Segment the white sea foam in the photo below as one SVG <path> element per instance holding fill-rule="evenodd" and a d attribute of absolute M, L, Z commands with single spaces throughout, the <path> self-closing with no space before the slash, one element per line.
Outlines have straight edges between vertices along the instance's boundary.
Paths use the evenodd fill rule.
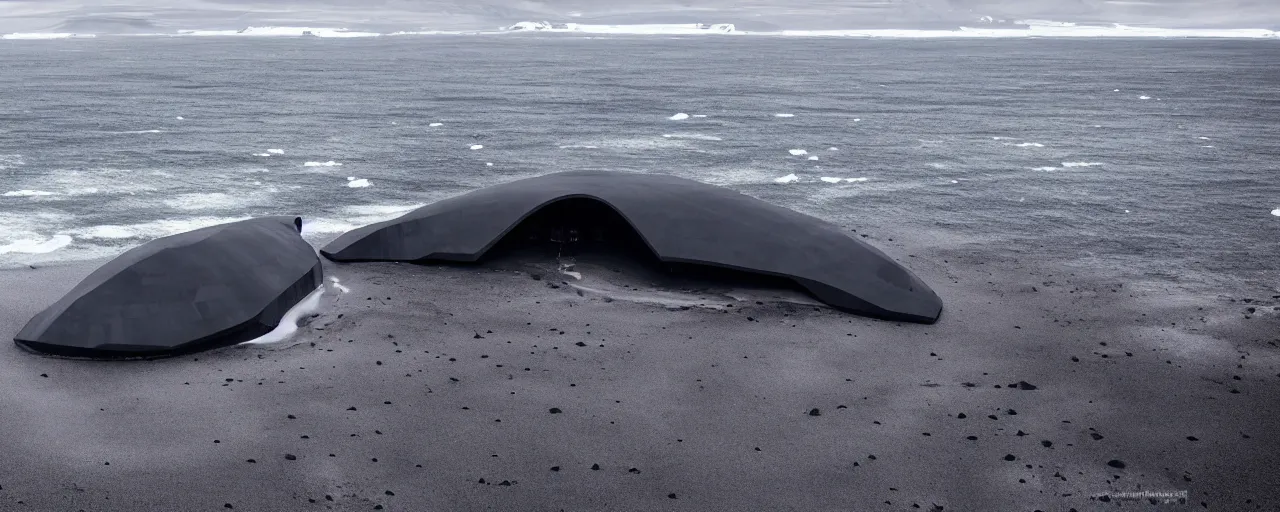
<path fill-rule="evenodd" d="M 101 225 L 65 230 L 64 234 L 73 235 L 77 238 L 88 239 L 102 239 L 109 240 L 163 237 L 215 225 L 241 221 L 252 218 L 248 216 L 238 217 L 206 217 L 208 216 L 158 220 L 126 225 Z"/>
<path fill-rule="evenodd" d="M 243 343 L 249 345 L 256 345 L 276 343 L 290 339 L 298 330 L 298 322 L 304 317 L 310 315 L 318 310 L 320 305 L 320 300 L 325 290 L 323 284 L 287 311 L 283 316 L 275 329 L 258 338 Z"/>
<path fill-rule="evenodd" d="M 12 253 L 33 254 L 41 254 L 50 253 L 66 247 L 72 243 L 72 237 L 63 234 L 59 234 L 46 239 L 20 239 L 4 245 L 0 245 L 0 255 Z"/>
<path fill-rule="evenodd" d="M 790 148 L 789 153 L 794 156 L 800 156 L 808 154 L 807 150 L 801 149 L 791 149 Z"/>
<path fill-rule="evenodd" d="M 682 139 L 712 141 L 722 141 L 723 139 L 719 137 L 710 135 L 695 133 L 675 133 L 671 134 L 663 134 L 663 138 Z"/>
<path fill-rule="evenodd" d="M 598 147 L 594 145 L 584 145 L 579 144 L 575 145 L 562 145 L 558 147 L 561 149 L 597 149 Z"/>
<path fill-rule="evenodd" d="M 1212 140 L 1208 137 L 1201 136 L 1197 138 L 1200 140 Z"/>
<path fill-rule="evenodd" d="M 1280 216 L 1280 208 L 1279 208 L 1272 210 L 1270 213 L 1274 216 Z"/>
<path fill-rule="evenodd" d="M 321 162 L 309 161 L 304 163 L 304 167 L 328 167 L 341 166 L 344 164 L 337 162 L 333 161 Z"/>
<path fill-rule="evenodd" d="M 350 188 L 365 188 L 370 186 L 370 183 L 368 179 L 355 179 L 353 176 L 348 178 L 347 186 Z"/>
<path fill-rule="evenodd" d="M 182 116 L 176 116 L 176 119 L 179 120 L 184 120 L 184 117 Z"/>
<path fill-rule="evenodd" d="M 783 118 L 787 118 L 794 117 L 794 114 L 788 113 L 778 113 L 774 114 L 774 117 Z"/>
<path fill-rule="evenodd" d="M 695 114 L 691 117 L 698 118 L 704 118 L 708 117 L 707 115 L 703 114 Z"/>
<path fill-rule="evenodd" d="M 264 157 L 268 157 L 273 156 L 269 153 L 254 153 L 253 156 Z"/>
<path fill-rule="evenodd" d="M 478 150 L 483 149 L 484 146 L 479 144 L 473 144 L 475 145 L 471 145 L 470 148 L 472 150 Z"/>
<path fill-rule="evenodd" d="M 443 123 L 438 122 L 434 122 L 427 125 L 430 127 L 438 127 L 443 125 Z"/>
<path fill-rule="evenodd" d="M 846 178 L 845 181 L 850 183 L 857 182 L 865 182 L 869 180 L 868 178 L 864 177 L 858 177 L 856 178 Z"/>
<path fill-rule="evenodd" d="M 1138 97 L 1142 100 L 1147 100 L 1151 99 L 1151 97 L 1143 95 Z"/>
<path fill-rule="evenodd" d="M 1081 167 L 1085 167 L 1100 166 L 1105 164 L 1098 162 L 1063 162 L 1062 167 L 1066 168 Z"/>
<path fill-rule="evenodd" d="M 1059 167 L 1051 166 L 1042 166 L 1044 167 L 1040 167 L 1032 168 L 1032 170 L 1037 171 L 1054 171 L 1059 169 Z"/>
<path fill-rule="evenodd" d="M 673 120 L 684 120 L 689 118 L 690 116 L 686 113 L 680 112 L 682 113 L 677 113 L 669 117 L 668 119 Z"/>
<path fill-rule="evenodd" d="M 24 190 L 9 191 L 0 195 L 6 197 L 39 197 L 57 195 L 56 193 L 47 191 L 22 189 Z"/>
<path fill-rule="evenodd" d="M 838 148 L 836 147 L 829 147 L 828 150 L 831 151 L 838 151 Z"/>
<path fill-rule="evenodd" d="M 809 155 L 808 160 L 812 161 L 816 161 L 819 160 L 819 157 L 815 155 L 816 156 L 810 156 Z"/>
<path fill-rule="evenodd" d="M 285 153 L 283 149 L 268 149 L 265 151 L 269 154 L 277 155 L 281 155 Z"/>
<path fill-rule="evenodd" d="M 789 175 L 773 179 L 775 183 L 791 183 L 799 181 L 801 179 L 797 175 L 793 174 L 789 174 Z"/>
<path fill-rule="evenodd" d="M 178 195 L 163 201 L 165 205 L 175 209 L 190 210 L 223 209 L 236 207 L 244 204 L 244 196 L 218 192 L 212 193 L 191 193 Z"/>
<path fill-rule="evenodd" d="M 842 178 L 834 177 L 821 177 L 820 180 L 827 183 L 839 183 L 843 181 L 843 179 Z"/>
<path fill-rule="evenodd" d="M 1030 142 L 1024 142 L 1026 143 L 1010 144 L 1019 147 L 1044 147 L 1044 145 L 1040 143 Z"/>
<path fill-rule="evenodd" d="M 148 134 L 165 133 L 161 130 L 155 129 L 151 129 L 149 130 L 140 130 L 124 131 L 110 132 L 113 134 Z"/>
<path fill-rule="evenodd" d="M 957 180 L 953 180 L 955 179 L 949 181 L 951 182 L 949 183 L 953 184 L 957 184 L 960 182 Z"/>

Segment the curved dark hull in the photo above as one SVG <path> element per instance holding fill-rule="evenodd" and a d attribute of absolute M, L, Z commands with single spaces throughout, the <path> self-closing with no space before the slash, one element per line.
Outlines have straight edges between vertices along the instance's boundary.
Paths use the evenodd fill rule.
<path fill-rule="evenodd" d="M 339 237 L 322 249 L 321 254 L 334 261 L 477 261 L 526 218 L 557 202 L 585 198 L 603 203 L 623 217 L 655 255 L 664 262 L 706 265 L 790 278 L 826 304 L 842 310 L 882 319 L 933 323 L 941 316 L 942 300 L 922 281 L 876 248 L 851 237 L 824 221 L 724 188 L 666 175 L 587 171 L 551 174 L 490 187 L 428 205 L 396 219 L 359 228 Z"/>
<path fill-rule="evenodd" d="M 255 219 L 211 227 L 155 240 L 127 252 L 96 270 L 59 301 L 35 316 L 14 338 L 15 343 L 26 349 L 57 356 L 94 359 L 153 358 L 187 354 L 248 341 L 274 330 L 286 312 L 323 284 L 323 267 L 313 249 L 299 236 L 300 219 L 277 217 Z"/>

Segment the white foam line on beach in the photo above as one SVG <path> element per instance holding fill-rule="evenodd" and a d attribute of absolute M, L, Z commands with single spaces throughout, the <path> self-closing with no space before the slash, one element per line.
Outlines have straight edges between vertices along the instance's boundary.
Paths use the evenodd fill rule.
<path fill-rule="evenodd" d="M 789 175 L 773 179 L 775 183 L 791 183 L 799 181 L 799 177 L 794 174 L 789 174 Z"/>
<path fill-rule="evenodd" d="M 304 163 L 304 167 L 325 167 L 342 166 L 342 163 L 330 160 L 332 161 L 323 162 L 309 161 Z"/>
<path fill-rule="evenodd" d="M 686 113 L 680 112 L 682 113 L 677 113 L 673 115 L 668 118 L 670 120 L 684 120 L 689 118 L 690 116 Z"/>
<path fill-rule="evenodd" d="M 50 253 L 66 247 L 72 243 L 72 237 L 64 234 L 59 234 L 46 239 L 21 239 L 4 245 L 0 245 L 0 255 L 12 253 L 31 254 L 41 254 Z"/>
<path fill-rule="evenodd" d="M 57 195 L 56 193 L 47 191 L 22 189 L 22 190 L 8 191 L 0 195 L 7 197 L 39 197 Z"/>
<path fill-rule="evenodd" d="M 277 327 L 270 332 L 256 339 L 244 342 L 248 345 L 258 345 L 276 343 L 290 339 L 298 330 L 298 323 L 303 317 L 311 314 L 319 309 L 321 297 L 326 289 L 321 285 L 288 311 L 280 321 Z"/>

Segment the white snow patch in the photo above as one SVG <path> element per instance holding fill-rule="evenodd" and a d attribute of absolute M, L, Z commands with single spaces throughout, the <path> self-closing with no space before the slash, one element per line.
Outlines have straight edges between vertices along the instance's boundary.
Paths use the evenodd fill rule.
<path fill-rule="evenodd" d="M 277 327 L 270 332 L 258 338 L 244 342 L 244 344 L 257 345 L 281 342 L 288 339 L 298 331 L 298 321 L 303 317 L 311 314 L 319 309 L 320 299 L 324 292 L 324 286 L 321 285 L 288 311 L 280 321 Z"/>

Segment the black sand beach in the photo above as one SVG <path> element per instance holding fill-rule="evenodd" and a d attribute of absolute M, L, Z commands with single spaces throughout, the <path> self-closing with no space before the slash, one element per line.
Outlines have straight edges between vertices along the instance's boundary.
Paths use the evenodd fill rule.
<path fill-rule="evenodd" d="M 1280 445 L 1274 404 L 1280 400 L 1280 299 L 1268 295 L 1197 296 L 1169 287 L 1052 272 L 990 252 L 968 255 L 899 242 L 878 244 L 932 285 L 948 305 L 935 326 L 862 319 L 770 290 L 681 290 L 624 261 L 579 259 L 580 279 L 559 272 L 553 258 L 509 257 L 481 265 L 326 264 L 327 284 L 320 311 L 288 341 L 157 361 L 108 363 L 52 359 L 0 344 L 0 510 L 986 510 L 1133 510 L 1276 510 Z M 91 270 L 95 264 L 4 271 L 0 331 L 8 337 Z M 1121 492 L 1188 492 L 1186 505 L 1127 501 Z"/>

